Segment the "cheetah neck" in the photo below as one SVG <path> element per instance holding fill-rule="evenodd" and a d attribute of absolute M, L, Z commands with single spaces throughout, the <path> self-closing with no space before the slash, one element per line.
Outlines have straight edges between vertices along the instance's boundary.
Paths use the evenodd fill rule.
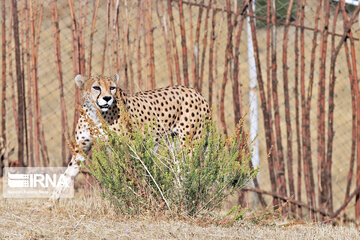
<path fill-rule="evenodd" d="M 120 89 L 119 89 L 116 101 L 116 108 L 118 108 L 120 112 L 122 108 L 123 109 L 126 109 L 126 104 L 128 97 L 128 96 L 125 92 Z"/>
<path fill-rule="evenodd" d="M 101 124 L 101 122 L 99 116 L 99 111 L 93 102 L 93 101 L 86 99 L 84 102 L 83 107 L 86 112 L 87 116 L 91 119 L 96 126 L 100 126 Z"/>

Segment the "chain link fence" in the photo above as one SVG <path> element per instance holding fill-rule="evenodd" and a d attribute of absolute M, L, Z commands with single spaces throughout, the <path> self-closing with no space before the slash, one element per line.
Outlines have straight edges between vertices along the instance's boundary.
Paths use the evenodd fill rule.
<path fill-rule="evenodd" d="M 203 0 L 199 1 L 110 1 L 73 1 L 71 8 L 68 2 L 60 1 L 56 5 L 58 20 L 63 87 L 67 124 L 72 131 L 75 108 L 75 90 L 74 77 L 77 73 L 110 75 L 118 72 L 122 80 L 119 86 L 129 92 L 151 89 L 152 85 L 163 87 L 173 83 L 186 84 L 187 77 L 190 86 L 198 85 L 203 95 L 208 97 L 212 96 L 213 116 L 222 130 L 225 125 L 228 133 L 235 130 L 236 104 L 240 105 L 240 115 L 245 117 L 245 130 L 250 127 L 249 111 L 251 102 L 249 98 L 251 72 L 259 73 L 259 68 L 248 63 L 255 58 L 249 52 L 250 19 L 255 19 L 259 58 L 267 103 L 272 106 L 265 111 L 271 114 L 274 138 L 272 149 L 282 147 L 285 172 L 282 173 L 289 184 L 289 163 L 292 168 L 296 196 L 290 196 L 290 185 L 286 184 L 287 196 L 301 202 L 308 202 L 304 178 L 303 143 L 300 74 L 304 74 L 306 95 L 311 96 L 309 126 L 312 151 L 311 155 L 316 197 L 319 193 L 321 169 L 319 161 L 318 140 L 319 98 L 325 98 L 325 109 L 319 109 L 329 115 L 331 66 L 330 62 L 332 54 L 331 43 L 332 35 L 337 46 L 344 35 L 345 18 L 338 1 L 331 1 L 329 8 L 329 33 L 325 56 L 321 52 L 321 44 L 324 8 L 318 8 L 320 1 L 306 0 L 304 22 L 300 27 L 298 20 L 302 1 L 294 1 L 288 20 L 287 64 L 284 68 L 284 32 L 289 1 L 274 0 L 276 17 L 271 29 L 274 38 L 270 46 L 268 41 L 270 32 L 267 28 L 267 0 L 255 0 L 255 16 L 249 12 L 249 6 L 240 1 Z M 30 165 L 29 157 L 35 151 L 29 138 L 31 125 L 42 124 L 47 149 L 40 146 L 40 152 L 47 151 L 51 167 L 63 165 L 62 152 L 62 138 L 65 134 L 62 129 L 61 96 L 56 58 L 53 19 L 54 13 L 53 1 L 46 0 L 33 7 L 33 18 L 29 18 L 30 6 L 27 1 L 18 2 L 20 46 L 15 45 L 12 32 L 14 22 L 10 14 L 13 10 L 9 1 L 6 1 L 6 38 L 7 42 L 6 65 L 6 139 L 10 165 L 18 162 L 17 93 L 15 48 L 21 48 L 20 58 L 25 90 L 26 119 L 25 164 Z M 334 100 L 332 170 L 331 178 L 333 198 L 333 209 L 338 209 L 344 202 L 352 153 L 353 121 L 351 80 L 344 46 L 339 50 L 334 71 L 336 80 Z M 258 178 L 260 188 L 271 191 L 269 153 L 266 147 L 266 131 L 258 84 L 255 89 L 258 97 L 259 129 L 257 137 L 259 144 L 260 173 Z M 41 123 L 34 116 L 35 88 L 32 70 L 36 67 L 37 71 L 39 105 L 41 116 Z M 325 69 L 326 95 L 318 95 L 321 82 L 321 62 L 326 56 Z M 26 46 L 37 42 L 31 39 L 33 31 L 39 38 L 36 65 L 31 57 L 34 52 Z M 359 21 L 351 26 L 355 48 L 359 48 Z M 300 32 L 304 31 L 304 69 L 300 65 Z M 233 99 L 234 81 L 238 81 L 239 99 Z M 349 18 L 356 10 L 356 6 L 345 4 Z M 287 129 L 286 109 L 290 115 L 291 133 Z M 284 69 L 287 73 L 288 90 L 284 89 Z M 221 118 L 221 104 L 224 100 L 224 123 Z M 231 33 L 231 56 L 229 56 L 229 33 Z M 85 69 L 74 67 L 82 61 Z M 288 161 L 291 142 L 292 163 Z M 184 24 L 181 23 L 181 6 L 183 11 Z M 311 60 L 313 45 L 315 58 Z M 277 65 L 274 78 L 273 64 Z M 354 209 L 353 201 L 347 208 Z M 290 101 L 286 104 L 286 91 Z M 297 194 L 301 185 L 301 198 Z M 300 185 L 296 182 L 301 173 Z M 274 83 L 278 88 L 274 95 Z M 330 125 L 326 118 L 324 126 Z M 233 64 L 238 56 L 238 65 Z M 316 32 L 316 45 L 313 39 Z M 265 198 L 269 205 L 271 199 Z M 348 214 L 353 217 L 352 209 Z M 338 10 L 340 15 L 335 19 Z M 298 126 L 300 135 L 296 131 Z"/>

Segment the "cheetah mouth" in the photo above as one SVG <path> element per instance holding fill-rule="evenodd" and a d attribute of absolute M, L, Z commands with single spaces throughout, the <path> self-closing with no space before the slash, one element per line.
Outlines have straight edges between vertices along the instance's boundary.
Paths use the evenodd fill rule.
<path fill-rule="evenodd" d="M 97 106 L 98 106 L 100 110 L 105 111 L 107 111 L 109 109 L 110 105 L 108 104 L 101 105 L 97 104 Z"/>

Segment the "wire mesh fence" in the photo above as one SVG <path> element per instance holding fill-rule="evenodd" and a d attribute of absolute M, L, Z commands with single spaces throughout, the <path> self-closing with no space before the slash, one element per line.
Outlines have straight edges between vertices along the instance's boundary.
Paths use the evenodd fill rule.
<path fill-rule="evenodd" d="M 2 1 L 2 90 L 2 134 L 8 150 L 3 164 L 35 166 L 46 165 L 59 166 L 67 163 L 70 152 L 68 147 L 76 119 L 76 107 L 79 102 L 79 93 L 74 84 L 75 74 L 92 75 L 98 74 L 111 75 L 118 72 L 122 79 L 119 87 L 131 93 L 152 88 L 179 84 L 192 86 L 206 96 L 213 107 L 213 118 L 225 133 L 232 132 L 241 118 L 245 118 L 246 130 L 258 120 L 259 161 L 260 173 L 255 187 L 247 190 L 271 195 L 265 198 L 266 204 L 285 205 L 284 210 L 296 216 L 306 215 L 312 218 L 334 217 L 345 209 L 348 216 L 354 217 L 356 203 L 351 196 L 359 194 L 358 187 L 360 183 L 359 138 L 360 99 L 357 78 L 356 50 L 359 46 L 359 23 L 357 18 L 359 7 L 340 1 L 306 1 L 260 0 L 252 1 L 208 0 L 194 1 L 150 0 L 128 1 L 59 1 L 52 0 L 38 1 Z M 258 119 L 251 119 L 253 109 L 258 109 Z M 254 93 L 259 106 L 254 108 Z"/>

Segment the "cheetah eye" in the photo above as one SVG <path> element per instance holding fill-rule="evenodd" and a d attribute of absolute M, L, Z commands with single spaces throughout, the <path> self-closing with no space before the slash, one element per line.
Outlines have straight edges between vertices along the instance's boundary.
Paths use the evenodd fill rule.
<path fill-rule="evenodd" d="M 93 89 L 99 91 L 102 89 L 98 86 L 93 86 Z"/>
<path fill-rule="evenodd" d="M 112 91 L 116 89 L 116 87 L 110 87 L 110 91 Z"/>

